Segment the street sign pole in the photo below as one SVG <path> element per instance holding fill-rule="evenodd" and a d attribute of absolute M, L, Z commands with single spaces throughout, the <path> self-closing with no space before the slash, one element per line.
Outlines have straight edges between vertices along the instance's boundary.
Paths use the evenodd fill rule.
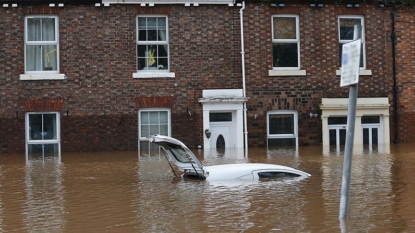
<path fill-rule="evenodd" d="M 349 88 L 349 100 L 347 120 L 346 140 L 345 145 L 345 149 L 343 170 L 342 183 L 340 205 L 340 211 L 339 218 L 343 219 L 347 217 L 349 197 L 351 174 L 352 160 L 354 139 L 356 111 L 358 91 L 358 80 L 360 65 L 358 61 L 357 74 L 353 71 L 353 75 L 358 75 L 355 83 L 352 82 Z M 354 39 L 361 43 L 361 35 L 362 29 L 361 25 L 354 25 Z M 360 61 L 360 45 L 358 48 L 358 60 Z M 342 77 L 341 86 L 345 84 L 344 79 Z M 343 76 L 343 65 L 344 65 L 342 60 L 342 76 Z M 342 54 L 342 59 L 346 58 Z M 354 68 L 356 68 L 354 64 Z"/>

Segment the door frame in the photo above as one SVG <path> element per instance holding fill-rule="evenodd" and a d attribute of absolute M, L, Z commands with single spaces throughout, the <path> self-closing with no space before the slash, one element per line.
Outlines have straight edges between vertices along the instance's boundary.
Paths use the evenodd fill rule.
<path fill-rule="evenodd" d="M 232 137 L 233 141 L 234 148 L 243 148 L 244 144 L 243 139 L 244 139 L 243 130 L 243 105 L 248 99 L 241 94 L 243 94 L 242 89 L 215 89 L 213 90 L 203 90 L 203 98 L 199 98 L 199 102 L 203 104 L 203 129 L 201 133 L 203 134 L 203 147 L 207 149 L 211 148 L 210 139 L 207 138 L 205 131 L 210 129 L 210 112 L 232 112 L 232 128 L 230 137 Z"/>

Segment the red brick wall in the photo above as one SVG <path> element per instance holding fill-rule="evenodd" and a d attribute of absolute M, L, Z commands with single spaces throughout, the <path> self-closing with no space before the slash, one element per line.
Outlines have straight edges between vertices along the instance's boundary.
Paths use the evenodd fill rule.
<path fill-rule="evenodd" d="M 376 5 L 369 5 L 361 4 L 360 8 L 346 8 L 344 4 L 325 4 L 323 8 L 311 8 L 307 5 L 286 4 L 285 8 L 272 8 L 267 4 L 247 4 L 244 14 L 246 43 L 245 45 L 247 88 L 249 99 L 248 104 L 249 144 L 261 146 L 266 145 L 266 112 L 272 110 L 285 109 L 298 111 L 299 117 L 299 145 L 319 144 L 322 140 L 321 129 L 321 117 L 310 119 L 308 114 L 318 112 L 320 117 L 321 113 L 318 107 L 322 97 L 327 98 L 348 98 L 349 87 L 340 87 L 340 77 L 335 75 L 339 67 L 338 15 L 350 14 L 357 15 L 364 15 L 365 25 L 366 57 L 367 69 L 372 70 L 373 76 L 361 76 L 358 91 L 358 97 L 386 97 L 390 95 L 391 88 L 390 83 L 391 74 L 387 69 L 385 54 L 386 45 L 384 22 L 386 13 Z M 268 76 L 268 70 L 272 70 L 271 16 L 275 14 L 298 14 L 300 19 L 300 49 L 301 69 L 306 70 L 307 75 L 291 77 L 283 76 Z M 256 114 L 260 117 L 256 120 L 252 117 Z M 281 101 L 287 104 L 276 104 Z"/>
<path fill-rule="evenodd" d="M 0 85 L 0 139 L 10 152 L 24 152 L 24 110 L 21 100 L 50 99 L 63 99 L 61 117 L 62 151 L 86 151 L 137 149 L 137 98 L 169 96 L 175 100 L 172 109 L 172 136 L 180 138 L 192 148 L 203 141 L 202 117 L 202 106 L 198 101 L 204 89 L 242 88 L 239 7 L 201 5 L 197 7 L 186 7 L 182 5 L 157 5 L 153 7 L 141 7 L 137 5 L 113 5 L 105 7 L 66 5 L 62 8 L 51 8 L 47 6 L 19 6 L 15 8 L 0 8 Z M 374 5 L 361 4 L 359 9 L 348 9 L 342 4 L 325 4 L 324 8 L 313 9 L 306 5 L 287 4 L 286 8 L 271 8 L 267 3 L 247 3 L 244 12 L 244 29 L 247 95 L 249 144 L 253 146 L 264 146 L 266 142 L 266 111 L 281 109 L 297 110 L 299 114 L 299 132 L 301 145 L 319 144 L 321 140 L 321 119 L 308 117 L 309 113 L 319 111 L 318 106 L 322 97 L 348 97 L 348 88 L 340 88 L 340 80 L 335 71 L 339 68 L 338 31 L 337 18 L 339 14 L 365 15 L 366 60 L 368 69 L 373 71 L 373 76 L 361 76 L 359 87 L 359 97 L 385 97 L 391 94 L 391 74 L 388 38 L 388 13 Z M 19 75 L 24 73 L 24 16 L 28 14 L 42 14 L 47 13 L 59 14 L 60 69 L 68 78 L 64 80 L 46 81 L 19 81 Z M 166 14 L 169 20 L 170 60 L 171 71 L 176 73 L 176 78 L 133 79 L 132 75 L 136 70 L 136 18 L 137 14 Z M 268 72 L 272 67 L 271 14 L 300 14 L 301 68 L 307 71 L 307 75 L 298 77 L 269 77 Z M 411 34 L 405 34 L 412 17 L 408 12 L 404 18 L 400 15 L 398 51 L 401 55 L 398 77 L 405 77 L 410 81 L 413 61 L 407 59 L 412 51 Z M 406 114 L 400 122 L 410 121 L 405 118 L 411 114 Z M 252 119 L 255 114 L 259 115 L 258 119 Z"/>
<path fill-rule="evenodd" d="M 415 103 L 414 105 L 415 97 L 415 58 L 413 52 L 415 48 L 414 40 L 415 36 L 415 32 L 413 22 L 415 18 L 412 10 L 408 10 L 408 8 L 401 9 L 394 10 L 395 32 L 395 42 L 396 64 L 396 73 L 397 99 L 398 103 L 397 108 L 398 115 L 397 124 L 397 135 L 396 142 L 413 143 L 415 142 L 415 138 L 414 134 L 415 130 Z M 390 26 L 392 23 L 392 18 L 388 13 L 387 18 Z M 390 36 L 392 34 L 389 27 L 386 35 Z M 387 51 L 391 54 L 391 48 Z"/>
<path fill-rule="evenodd" d="M 224 6 L 212 6 L 186 7 L 182 5 L 143 7 L 136 5 L 112 5 L 108 7 L 96 7 L 92 5 L 66 5 L 62 8 L 52 8 L 40 5 L 32 6 L 19 5 L 15 8 L 0 8 L 0 99 L 0 136 L 2 143 L 10 153 L 24 151 L 24 108 L 21 100 L 52 99 L 63 99 L 61 118 L 62 151 L 90 151 L 128 149 L 137 149 L 137 98 L 171 96 L 175 101 L 172 107 L 172 135 L 182 140 L 191 147 L 201 143 L 203 138 L 201 106 L 197 100 L 201 95 L 202 89 L 221 88 L 242 88 L 240 62 L 239 35 L 239 8 Z M 49 14 L 59 14 L 60 71 L 68 77 L 64 80 L 44 81 L 19 81 L 19 75 L 24 73 L 24 17 L 28 14 Z M 136 70 L 136 18 L 137 14 L 161 14 L 168 15 L 169 27 L 171 71 L 176 73 L 176 78 L 133 79 L 132 75 Z M 188 116 L 188 109 L 194 114 Z M 19 118 L 15 117 L 17 111 Z"/>

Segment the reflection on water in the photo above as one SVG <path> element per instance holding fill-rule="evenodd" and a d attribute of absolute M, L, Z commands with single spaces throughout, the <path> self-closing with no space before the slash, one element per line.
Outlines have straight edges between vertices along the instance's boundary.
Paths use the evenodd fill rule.
<path fill-rule="evenodd" d="M 223 232 L 415 232 L 415 180 L 413 173 L 415 166 L 415 145 L 398 144 L 387 149 L 358 151 L 353 156 L 348 218 L 343 221 L 338 220 L 343 160 L 342 152 L 330 151 L 320 147 L 300 147 L 298 151 L 286 150 L 266 150 L 262 148 L 250 148 L 247 156 L 243 150 L 193 150 L 197 157 L 207 165 L 249 162 L 273 163 L 294 167 L 312 174 L 309 178 L 296 181 L 255 181 L 239 182 L 231 181 L 219 183 L 206 181 L 184 180 L 174 175 L 164 156 L 138 156 L 138 152 L 86 153 L 62 154 L 61 161 L 30 161 L 26 163 L 24 155 L 0 156 L 0 232 Z"/>
<path fill-rule="evenodd" d="M 40 232 L 46 229 L 51 232 L 62 232 L 65 228 L 65 220 L 64 216 L 65 212 L 64 207 L 64 195 L 62 175 L 62 166 L 58 159 L 54 160 L 36 160 L 28 162 L 25 168 L 25 192 L 26 196 L 21 214 L 25 225 L 24 229 L 36 232 Z"/>

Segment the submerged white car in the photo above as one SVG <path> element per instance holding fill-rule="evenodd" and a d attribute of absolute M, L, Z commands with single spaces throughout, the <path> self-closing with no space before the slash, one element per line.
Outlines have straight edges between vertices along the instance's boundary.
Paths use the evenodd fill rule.
<path fill-rule="evenodd" d="M 183 177 L 195 178 L 209 180 L 229 180 L 233 179 L 242 180 L 256 180 L 264 178 L 265 179 L 283 178 L 296 177 L 303 178 L 311 176 L 310 174 L 290 167 L 272 164 L 252 163 L 232 164 L 205 166 L 203 165 L 186 145 L 177 139 L 171 137 L 159 135 L 148 136 L 149 141 L 162 147 L 169 157 L 172 162 L 177 166 L 179 170 L 183 172 Z"/>

